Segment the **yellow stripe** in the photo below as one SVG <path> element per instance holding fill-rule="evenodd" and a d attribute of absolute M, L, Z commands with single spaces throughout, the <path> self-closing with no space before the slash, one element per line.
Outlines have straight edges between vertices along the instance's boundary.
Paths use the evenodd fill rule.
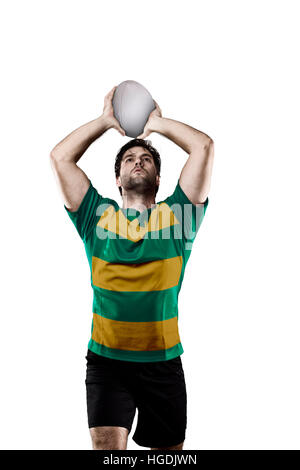
<path fill-rule="evenodd" d="M 121 210 L 115 211 L 114 205 L 110 205 L 102 214 L 97 224 L 100 227 L 132 241 L 137 242 L 143 238 L 147 232 L 157 231 L 180 223 L 179 222 L 174 213 L 166 203 L 161 203 L 151 211 L 149 219 L 145 224 L 145 226 L 140 226 L 138 218 L 131 221 L 127 218 Z"/>
<path fill-rule="evenodd" d="M 167 289 L 178 285 L 182 268 L 182 256 L 179 256 L 167 259 L 159 260 L 137 264 L 127 264 L 111 263 L 94 256 L 92 258 L 92 281 L 94 286 L 114 291 L 157 291 Z"/>
<path fill-rule="evenodd" d="M 181 342 L 178 331 L 178 321 L 177 317 L 163 321 L 145 322 L 128 322 L 111 320 L 94 313 L 93 316 L 93 328 L 92 339 L 98 343 L 110 348 L 137 351 L 147 351 L 162 350 L 170 348 Z"/>

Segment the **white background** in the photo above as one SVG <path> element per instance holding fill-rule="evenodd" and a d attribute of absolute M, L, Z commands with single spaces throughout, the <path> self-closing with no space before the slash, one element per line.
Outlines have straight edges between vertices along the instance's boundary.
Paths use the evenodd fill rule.
<path fill-rule="evenodd" d="M 188 393 L 188 422 L 185 449 L 300 449 L 299 314 L 299 88 L 299 20 L 296 1 L 170 1 L 27 1 L 2 2 L 0 9 L 1 69 L 1 298 L 0 357 L 1 361 L 0 444 L 1 449 L 91 449 L 86 413 L 85 390 L 85 357 L 92 319 L 92 295 L 88 265 L 83 244 L 65 211 L 49 162 L 50 150 L 69 133 L 102 114 L 104 96 L 123 80 L 134 80 L 144 84 L 161 107 L 163 116 L 186 123 L 208 134 L 215 141 L 215 159 L 207 212 L 194 244 L 179 299 L 179 328 L 184 351 L 182 358 Z M 114 159 L 120 147 L 130 139 L 111 129 L 91 145 L 79 163 L 100 193 L 122 203 L 115 181 Z M 171 141 L 155 132 L 149 138 L 160 153 L 162 161 L 161 184 L 156 200 L 160 201 L 172 193 L 188 155 Z M 141 449 L 131 439 L 136 423 L 136 416 L 127 449 Z"/>

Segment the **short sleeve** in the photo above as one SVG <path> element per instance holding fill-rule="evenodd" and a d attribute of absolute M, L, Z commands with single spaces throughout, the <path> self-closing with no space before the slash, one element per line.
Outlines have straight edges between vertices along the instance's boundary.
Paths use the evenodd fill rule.
<path fill-rule="evenodd" d="M 172 195 L 167 198 L 165 202 L 170 206 L 180 224 L 180 234 L 185 244 L 185 248 L 190 249 L 202 222 L 209 202 L 208 196 L 204 202 L 204 203 L 196 205 L 192 203 L 184 192 L 179 183 L 179 179 Z"/>
<path fill-rule="evenodd" d="M 71 220 L 76 228 L 79 235 L 81 239 L 85 242 L 89 236 L 93 228 L 95 227 L 97 218 L 97 209 L 100 204 L 103 198 L 92 184 L 90 180 L 90 185 L 77 211 L 73 212 L 69 211 L 65 205 L 64 206 Z"/>

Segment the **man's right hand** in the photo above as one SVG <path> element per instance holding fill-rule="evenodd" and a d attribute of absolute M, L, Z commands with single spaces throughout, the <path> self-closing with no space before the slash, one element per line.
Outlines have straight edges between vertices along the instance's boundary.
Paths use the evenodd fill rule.
<path fill-rule="evenodd" d="M 117 87 L 116 85 L 105 97 L 104 100 L 104 106 L 102 116 L 105 120 L 109 126 L 110 128 L 114 128 L 123 136 L 127 135 L 122 127 L 121 127 L 119 122 L 114 115 L 112 101 L 114 93 Z"/>

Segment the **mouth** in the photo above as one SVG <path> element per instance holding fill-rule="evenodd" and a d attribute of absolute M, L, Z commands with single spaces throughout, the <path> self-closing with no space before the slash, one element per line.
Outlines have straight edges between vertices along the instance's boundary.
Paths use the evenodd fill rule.
<path fill-rule="evenodd" d="M 138 172 L 144 171 L 141 169 L 136 169 L 136 171 L 135 169 L 133 173 Z"/>

